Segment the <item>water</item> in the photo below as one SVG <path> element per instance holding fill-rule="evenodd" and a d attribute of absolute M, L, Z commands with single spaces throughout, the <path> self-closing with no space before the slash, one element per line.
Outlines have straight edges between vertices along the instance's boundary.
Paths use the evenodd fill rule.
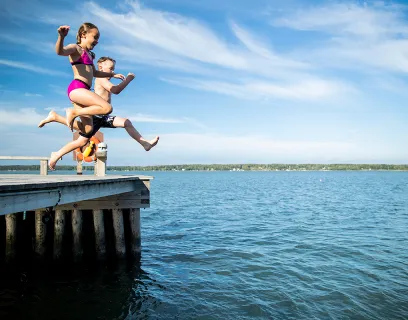
<path fill-rule="evenodd" d="M 142 210 L 142 261 L 92 266 L 78 266 L 56 271 L 48 267 L 27 267 L 5 273 L 0 277 L 0 315 L 5 314 L 4 319 L 36 318 L 47 319 L 341 319 L 408 319 L 408 172 L 143 172 L 154 177 L 151 192 L 151 208 Z"/>

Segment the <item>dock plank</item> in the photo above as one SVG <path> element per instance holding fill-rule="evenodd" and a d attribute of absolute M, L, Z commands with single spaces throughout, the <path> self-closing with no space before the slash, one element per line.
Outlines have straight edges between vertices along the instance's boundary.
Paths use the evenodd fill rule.
<path fill-rule="evenodd" d="M 102 177 L 93 176 L 63 175 L 50 175 L 46 176 L 36 175 L 8 174 L 0 175 L 0 215 L 44 208 L 76 202 L 117 195 L 130 192 L 140 191 L 141 187 L 146 188 L 147 182 L 154 178 L 150 176 L 134 175 L 130 176 L 118 175 L 110 175 Z"/>
<path fill-rule="evenodd" d="M 137 175 L 126 176 L 122 175 L 109 175 L 101 177 L 90 175 L 51 175 L 45 176 L 30 174 L 2 174 L 0 177 L 0 192 L 17 191 L 37 189 L 50 188 L 61 186 L 74 185 L 82 185 L 113 182 L 129 181 L 133 181 L 137 180 L 146 181 L 154 179 L 151 176 Z"/>

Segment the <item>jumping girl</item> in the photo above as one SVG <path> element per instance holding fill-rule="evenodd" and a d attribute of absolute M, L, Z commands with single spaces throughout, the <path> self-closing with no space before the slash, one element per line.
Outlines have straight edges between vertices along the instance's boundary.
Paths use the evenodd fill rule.
<path fill-rule="evenodd" d="M 67 94 L 75 107 L 66 110 L 67 126 L 73 131 L 73 123 L 76 117 L 80 117 L 85 126 L 92 126 L 92 120 L 88 117 L 83 116 L 100 115 L 105 115 L 112 112 L 112 108 L 111 104 L 90 90 L 92 83 L 93 77 L 102 78 L 110 78 L 112 77 L 124 80 L 125 78 L 123 75 L 112 72 L 103 72 L 96 69 L 93 63 L 94 55 L 91 51 L 97 44 L 100 36 L 98 28 L 93 23 L 83 23 L 78 30 L 77 35 L 77 43 L 64 46 L 63 42 L 69 31 L 70 27 L 65 25 L 58 28 L 59 37 L 56 43 L 56 54 L 63 56 L 68 56 L 71 63 L 74 74 L 74 79 L 68 87 Z"/>

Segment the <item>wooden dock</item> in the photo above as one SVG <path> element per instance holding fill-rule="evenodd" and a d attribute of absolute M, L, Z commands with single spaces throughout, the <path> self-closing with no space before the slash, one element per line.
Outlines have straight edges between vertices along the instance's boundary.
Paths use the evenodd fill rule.
<path fill-rule="evenodd" d="M 110 175 L 106 176 L 78 175 L 41 175 L 7 174 L 0 176 L 0 219 L 5 219 L 5 246 L 5 260 L 11 260 L 15 258 L 18 239 L 18 225 L 22 215 L 26 218 L 31 215 L 32 226 L 35 231 L 33 238 L 35 255 L 42 257 L 47 250 L 46 238 L 50 239 L 45 222 L 49 217 L 53 220 L 52 249 L 55 260 L 62 256 L 62 244 L 65 240 L 67 227 L 72 235 L 70 240 L 74 258 L 81 259 L 83 252 L 82 244 L 85 237 L 90 236 L 82 231 L 84 215 L 89 213 L 92 217 L 93 223 L 93 240 L 95 244 L 95 252 L 99 258 L 104 258 L 106 254 L 107 238 L 105 232 L 106 227 L 113 229 L 113 240 L 116 255 L 122 257 L 129 253 L 136 254 L 140 253 L 141 236 L 140 231 L 140 209 L 150 207 L 150 182 L 153 178 L 149 176 L 138 176 Z M 106 226 L 106 220 L 103 214 L 107 212 L 112 216 L 111 226 Z M 126 238 L 124 230 L 130 230 Z M 131 252 L 126 252 L 128 247 Z"/>

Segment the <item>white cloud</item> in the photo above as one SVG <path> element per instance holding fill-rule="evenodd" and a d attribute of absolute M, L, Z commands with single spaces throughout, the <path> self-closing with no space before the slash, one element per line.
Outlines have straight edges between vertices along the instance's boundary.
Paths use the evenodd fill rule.
<path fill-rule="evenodd" d="M 67 89 L 60 86 L 55 85 L 51 84 L 47 85 L 56 93 L 60 95 L 66 96 L 67 94 Z"/>
<path fill-rule="evenodd" d="M 366 2 L 362 5 L 350 2 L 346 3 L 331 2 L 326 5 L 303 8 L 298 11 L 276 19 L 271 23 L 275 26 L 280 26 L 302 31 L 314 31 L 326 36 L 326 42 L 322 42 L 320 46 L 305 49 L 301 48 L 297 50 L 297 54 L 307 57 L 310 61 L 323 66 L 335 68 L 347 68 L 359 72 L 375 73 L 391 71 L 404 73 L 408 72 L 408 42 L 406 38 L 408 34 L 408 24 L 405 18 L 405 7 L 388 4 L 379 1 L 371 4 Z"/>
<path fill-rule="evenodd" d="M 159 50 L 153 46 L 147 44 L 139 45 L 137 50 L 133 47 L 123 45 L 103 46 L 103 50 L 109 52 L 116 56 L 120 55 L 120 62 L 117 61 L 117 68 L 124 69 L 122 60 L 127 60 L 125 61 L 141 64 L 145 64 L 151 66 L 182 72 L 204 74 L 210 74 L 211 72 L 209 69 L 171 53 L 164 54 L 163 51 Z"/>
<path fill-rule="evenodd" d="M 126 43 L 131 40 L 136 40 L 142 44 L 146 43 L 173 54 L 198 61 L 234 68 L 244 68 L 246 63 L 245 59 L 231 51 L 226 43 L 222 41 L 208 28 L 194 20 L 180 15 L 148 9 L 143 7 L 137 2 L 129 1 L 129 10 L 127 14 L 118 14 L 105 9 L 93 2 L 89 2 L 85 5 L 87 10 L 100 19 L 100 22 L 106 31 L 115 36 L 124 39 L 128 39 Z"/>
<path fill-rule="evenodd" d="M 37 126 L 40 121 L 45 118 L 46 114 L 41 115 L 33 108 L 24 108 L 16 111 L 2 110 L 0 108 L 0 124 L 3 126 Z"/>
<path fill-rule="evenodd" d="M 24 92 L 24 96 L 29 97 L 43 97 L 43 95 L 36 93 L 30 93 L 26 92 L 25 94 Z"/>
<path fill-rule="evenodd" d="M 189 78 L 161 78 L 163 81 L 177 85 L 187 87 L 194 89 L 218 93 L 233 96 L 238 98 L 254 100 L 273 98 L 281 99 L 302 100 L 317 100 L 323 98 L 335 97 L 345 93 L 355 93 L 354 89 L 346 85 L 339 82 L 316 79 L 307 79 L 302 81 L 290 83 L 274 82 L 260 81 L 256 80 L 237 82 L 225 82 L 209 80 L 201 80 Z"/>
<path fill-rule="evenodd" d="M 231 22 L 231 28 L 235 35 L 246 47 L 250 51 L 254 54 L 259 56 L 264 59 L 258 63 L 263 64 L 263 68 L 267 67 L 267 66 L 281 69 L 282 68 L 303 68 L 310 67 L 305 63 L 285 58 L 284 56 L 280 56 L 273 52 L 263 44 L 266 43 L 266 39 L 260 40 L 262 39 L 256 40 L 254 36 L 234 22 Z M 268 65 L 264 66 L 267 61 Z"/>
<path fill-rule="evenodd" d="M 376 38 L 390 35 L 401 34 L 408 34 L 408 30 L 407 26 L 403 21 L 403 15 L 400 6 L 394 6 L 379 1 L 370 5 L 366 2 L 362 5 L 351 2 L 345 3 L 330 2 L 326 5 L 303 8 L 288 16 L 279 18 L 274 21 L 275 25 L 288 27 L 300 30 L 308 30 L 321 31 L 326 33 L 342 35 L 351 35 L 359 37 Z"/>
<path fill-rule="evenodd" d="M 31 50 L 36 51 L 47 54 L 54 54 L 55 56 L 55 43 L 50 42 L 46 42 L 38 40 L 29 40 L 34 38 L 33 37 L 27 38 L 21 36 L 21 35 L 6 33 L 8 34 L 0 34 L 0 38 L 1 40 L 20 45 L 23 45 L 27 47 Z"/>
<path fill-rule="evenodd" d="M 251 99 L 270 97 L 278 97 L 282 99 L 298 99 L 315 97 L 342 96 L 345 85 L 340 85 L 342 81 L 336 79 L 332 81 L 320 76 L 319 71 L 314 61 L 306 62 L 307 58 L 303 55 L 296 56 L 288 52 L 273 50 L 264 39 L 233 21 L 229 23 L 231 34 L 237 38 L 228 41 L 225 35 L 218 33 L 203 21 L 178 14 L 147 8 L 138 1 L 127 1 L 114 11 L 105 9 L 95 2 L 85 2 L 83 8 L 79 8 L 76 17 L 72 16 L 74 26 L 82 22 L 84 10 L 88 13 L 87 20 L 92 20 L 102 31 L 103 42 L 101 49 L 114 53 L 117 61 L 124 60 L 140 64 L 145 64 L 167 70 L 171 73 L 195 74 L 212 78 L 208 81 L 197 78 L 198 83 L 191 84 L 180 81 L 176 84 L 207 91 L 210 86 L 212 92 L 226 93 L 239 98 L 248 98 L 248 94 L 233 92 L 242 88 L 250 93 Z M 311 79 L 306 81 L 305 89 L 297 87 L 298 79 Z M 53 19 L 64 16 L 63 12 L 53 12 Z M 212 89 L 218 82 L 222 86 L 216 90 Z M 41 22 L 52 23 L 46 19 Z M 253 79 L 250 83 L 244 79 Z M 304 91 L 310 89 L 310 93 Z M 295 89 L 293 93 L 288 92 Z"/>
<path fill-rule="evenodd" d="M 59 111 L 65 118 L 65 112 L 68 107 L 62 108 L 64 107 L 46 107 L 48 108 L 44 108 L 44 110 L 49 111 L 54 111 L 58 113 Z"/>
<path fill-rule="evenodd" d="M 29 64 L 22 62 L 0 59 L 0 65 L 4 65 L 10 67 L 26 70 L 31 71 L 37 73 L 50 75 L 57 76 L 65 76 L 63 77 L 69 76 L 68 74 L 61 72 L 44 68 L 35 66 L 36 65 Z"/>
<path fill-rule="evenodd" d="M 179 119 L 165 118 L 157 117 L 149 115 L 141 114 L 139 112 L 139 114 L 127 116 L 127 118 L 133 121 L 138 122 L 146 122 L 165 123 L 179 123 L 184 122 L 183 120 Z"/>

